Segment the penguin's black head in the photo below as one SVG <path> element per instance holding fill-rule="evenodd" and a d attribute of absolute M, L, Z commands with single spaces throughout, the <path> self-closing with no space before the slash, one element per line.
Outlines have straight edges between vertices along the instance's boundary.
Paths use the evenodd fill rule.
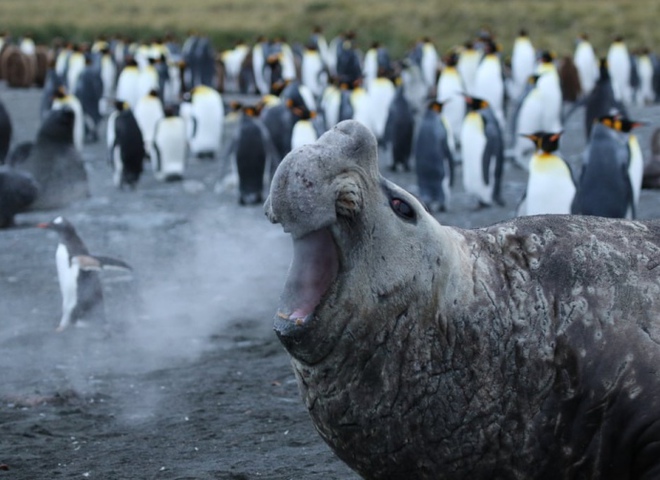
<path fill-rule="evenodd" d="M 428 109 L 433 111 L 437 113 L 441 113 L 443 108 L 444 102 L 440 102 L 436 100 L 432 100 L 428 105 Z"/>
<path fill-rule="evenodd" d="M 644 122 L 635 121 L 622 116 L 618 114 L 614 114 L 612 115 L 603 116 L 598 119 L 598 122 L 610 128 L 620 132 L 628 133 L 635 128 L 646 125 Z"/>
<path fill-rule="evenodd" d="M 444 61 L 447 66 L 453 67 L 457 65 L 458 63 L 459 57 L 456 51 L 452 51 L 447 54 L 447 55 Z"/>
<path fill-rule="evenodd" d="M 464 95 L 465 100 L 468 111 L 477 111 L 481 109 L 486 108 L 489 106 L 488 102 L 485 100 L 480 98 L 467 95 Z"/>
<path fill-rule="evenodd" d="M 640 127 L 646 125 L 646 122 L 635 121 L 625 118 L 620 118 L 617 123 L 618 130 L 628 133 L 635 128 Z"/>
<path fill-rule="evenodd" d="M 552 63 L 554 59 L 554 55 L 549 51 L 545 50 L 547 51 L 543 51 L 541 55 L 540 60 L 542 63 Z"/>
<path fill-rule="evenodd" d="M 529 139 L 535 143 L 537 149 L 542 151 L 548 153 L 558 150 L 559 146 L 559 140 L 562 132 L 552 133 L 539 131 L 532 134 L 528 134 L 520 135 Z"/>

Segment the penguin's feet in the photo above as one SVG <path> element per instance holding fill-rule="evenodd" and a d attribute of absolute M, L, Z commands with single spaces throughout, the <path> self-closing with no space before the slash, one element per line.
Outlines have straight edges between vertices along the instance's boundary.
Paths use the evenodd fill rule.
<path fill-rule="evenodd" d="M 502 207 L 506 206 L 506 202 L 498 195 L 499 196 L 495 196 L 494 199 L 493 199 L 496 204 Z"/>
<path fill-rule="evenodd" d="M 490 208 L 492 205 L 489 203 L 485 202 L 481 200 L 478 200 L 477 206 L 475 207 L 474 211 L 478 211 L 482 210 L 486 208 Z"/>

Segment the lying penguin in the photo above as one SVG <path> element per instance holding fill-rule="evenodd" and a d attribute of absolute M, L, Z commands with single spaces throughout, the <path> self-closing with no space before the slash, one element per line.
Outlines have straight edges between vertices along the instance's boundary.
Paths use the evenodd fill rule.
<path fill-rule="evenodd" d="M 72 224 L 65 217 L 59 216 L 50 222 L 46 223 L 39 223 L 37 227 L 54 230 L 59 235 L 59 241 L 56 253 L 56 261 L 59 284 L 62 296 L 62 316 L 56 331 L 61 332 L 71 324 L 82 324 L 82 320 L 96 320 L 106 323 L 102 288 L 99 276 L 100 270 L 109 269 L 117 269 L 131 271 L 131 267 L 123 261 L 103 256 L 91 255 Z"/>

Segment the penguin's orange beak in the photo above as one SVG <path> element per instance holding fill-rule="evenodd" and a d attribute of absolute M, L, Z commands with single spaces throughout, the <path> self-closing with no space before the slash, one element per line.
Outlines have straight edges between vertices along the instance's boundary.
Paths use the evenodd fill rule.
<path fill-rule="evenodd" d="M 36 227 L 44 229 L 46 229 L 50 227 L 49 223 L 38 223 L 36 226 Z"/>

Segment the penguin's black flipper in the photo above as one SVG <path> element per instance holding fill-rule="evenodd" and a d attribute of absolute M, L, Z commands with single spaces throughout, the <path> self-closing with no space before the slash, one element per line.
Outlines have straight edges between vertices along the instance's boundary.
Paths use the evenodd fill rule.
<path fill-rule="evenodd" d="M 109 257 L 102 256 L 82 255 L 76 255 L 70 261 L 78 263 L 80 269 L 84 271 L 98 271 L 106 269 L 116 269 L 126 271 L 132 271 L 132 268 L 126 263 L 120 260 Z"/>

